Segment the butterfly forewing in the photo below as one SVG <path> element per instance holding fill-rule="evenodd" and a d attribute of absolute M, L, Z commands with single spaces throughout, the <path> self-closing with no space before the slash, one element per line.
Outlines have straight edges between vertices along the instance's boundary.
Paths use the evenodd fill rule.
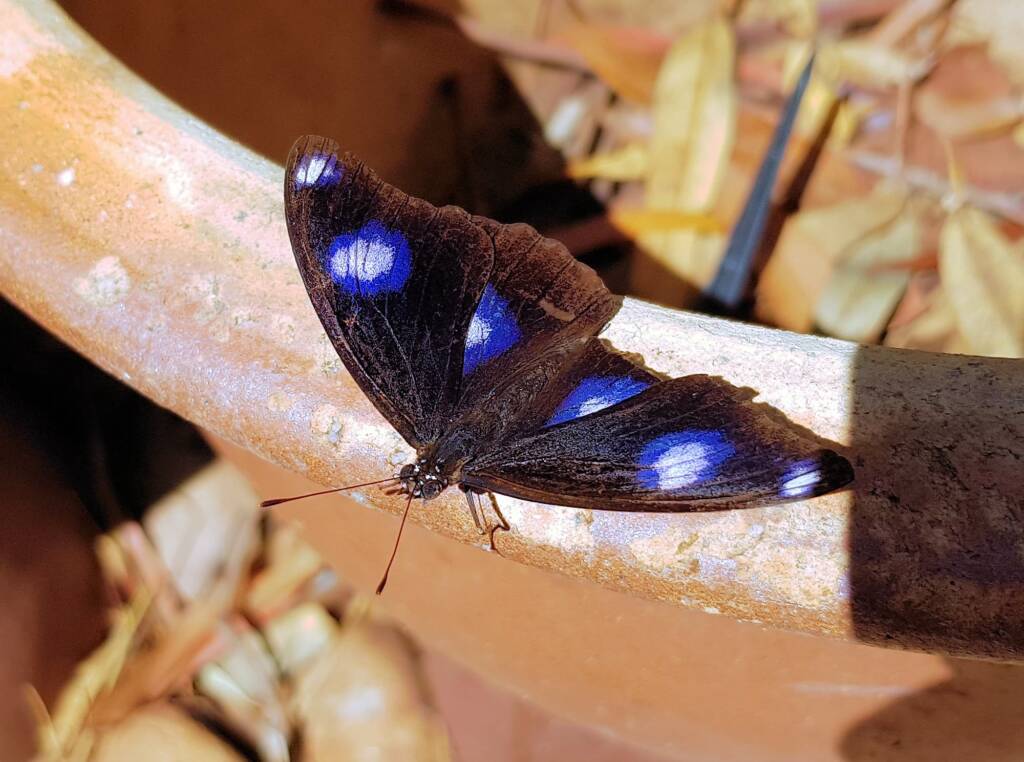
<path fill-rule="evenodd" d="M 343 361 L 366 394 L 412 446 L 419 447 L 437 440 L 449 420 L 461 383 L 464 339 L 493 265 L 491 240 L 464 211 L 451 206 L 439 210 L 384 183 L 359 161 L 339 154 L 335 143 L 310 136 L 295 144 L 286 167 L 285 196 L 288 229 L 298 266 L 318 316 Z"/>
<path fill-rule="evenodd" d="M 458 458 L 505 435 L 529 408 L 536 395 L 611 317 L 618 302 L 592 270 L 574 259 L 565 247 L 523 224 L 505 226 L 454 207 L 437 208 L 392 188 L 354 158 L 340 155 L 333 142 L 311 137 L 297 142 L 286 168 L 285 193 L 289 229 L 299 268 L 320 319 L 347 367 L 376 405 L 415 448 L 436 444 Z"/>

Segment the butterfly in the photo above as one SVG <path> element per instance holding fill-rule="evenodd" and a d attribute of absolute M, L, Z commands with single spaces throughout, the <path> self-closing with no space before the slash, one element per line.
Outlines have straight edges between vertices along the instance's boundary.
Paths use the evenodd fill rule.
<path fill-rule="evenodd" d="M 504 225 L 453 206 L 439 208 L 390 186 L 328 139 L 307 135 L 294 144 L 286 166 L 284 194 L 287 226 L 297 265 L 316 313 L 346 368 L 373 404 L 416 452 L 394 479 L 409 498 L 434 499 L 452 485 L 464 490 L 476 520 L 479 494 L 496 493 L 543 503 L 611 511 L 680 512 L 742 508 L 821 495 L 851 482 L 854 474 L 848 460 L 802 435 L 796 428 L 751 401 L 752 394 L 708 374 L 664 379 L 598 337 L 620 304 L 592 269 L 575 259 L 564 246 L 524 224 Z"/>

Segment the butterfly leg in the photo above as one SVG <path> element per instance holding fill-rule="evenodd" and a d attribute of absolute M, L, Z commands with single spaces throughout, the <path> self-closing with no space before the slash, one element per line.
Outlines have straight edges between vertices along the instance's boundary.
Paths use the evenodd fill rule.
<path fill-rule="evenodd" d="M 478 493 L 468 488 L 464 488 L 460 486 L 466 497 L 473 520 L 476 527 L 480 534 L 487 534 L 487 528 L 482 516 L 481 509 L 479 502 Z"/>
<path fill-rule="evenodd" d="M 489 537 L 490 550 L 501 553 L 497 550 L 494 539 L 495 535 L 498 530 L 507 532 L 511 530 L 510 524 L 501 511 L 494 493 L 488 492 L 492 508 L 499 521 L 498 524 L 490 528 Z"/>
<path fill-rule="evenodd" d="M 497 531 L 511 531 L 511 526 L 501 511 L 494 494 L 490 492 L 484 493 L 459 485 L 465 495 L 475 524 L 480 533 L 488 535 L 490 550 L 498 552 L 494 540 Z M 479 500 L 481 494 L 487 494 L 490 500 L 491 506 L 498 520 L 498 524 L 491 526 L 485 521 L 482 507 Z"/>

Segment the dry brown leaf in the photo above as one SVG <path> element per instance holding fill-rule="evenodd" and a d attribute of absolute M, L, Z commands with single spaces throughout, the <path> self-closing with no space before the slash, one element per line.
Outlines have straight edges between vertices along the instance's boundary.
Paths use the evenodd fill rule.
<path fill-rule="evenodd" d="M 959 0 L 953 5 L 948 32 L 943 41 L 943 47 L 950 48 L 963 45 L 981 43 L 987 46 L 989 54 L 1004 67 L 1006 71 L 1017 85 L 1024 85 L 1024 47 L 1020 44 L 1024 36 L 1024 4 L 1010 0 Z"/>
<path fill-rule="evenodd" d="M 116 684 L 135 645 L 140 626 L 152 600 L 150 594 L 143 587 L 133 598 L 131 602 L 114 612 L 111 628 L 105 641 L 77 667 L 72 677 L 62 690 L 51 716 L 48 726 L 40 729 L 38 740 L 41 757 L 60 759 L 74 747 L 77 739 L 99 698 L 106 695 Z"/>
<path fill-rule="evenodd" d="M 282 701 L 276 664 L 267 650 L 262 636 L 250 629 L 243 632 L 234 639 L 233 647 L 226 651 L 217 662 L 204 665 L 195 679 L 197 691 L 215 701 L 222 712 L 222 719 L 257 749 L 262 762 L 285 762 L 289 759 L 288 744 L 290 725 Z"/>
<path fill-rule="evenodd" d="M 645 143 L 635 142 L 610 151 L 571 161 L 567 168 L 568 174 L 575 179 L 584 179 L 597 178 L 618 181 L 629 181 L 642 179 L 648 173 L 649 161 L 648 147 Z"/>
<path fill-rule="evenodd" d="M 698 214 L 674 211 L 663 211 L 647 209 L 614 209 L 609 212 L 609 216 L 614 225 L 629 236 L 635 238 L 654 233 L 669 233 L 679 231 L 693 231 L 709 234 L 721 234 L 724 230 L 722 223 L 711 214 Z"/>
<path fill-rule="evenodd" d="M 915 58 L 901 51 L 864 39 L 845 39 L 822 47 L 819 53 L 818 64 L 826 75 L 834 81 L 848 81 L 866 88 L 885 89 L 917 81 L 931 71 L 933 60 Z"/>
<path fill-rule="evenodd" d="M 817 28 L 818 16 L 818 0 L 746 0 L 740 4 L 739 20 L 746 24 L 755 24 L 759 22 L 775 22 L 793 36 L 805 38 L 812 36 Z"/>
<path fill-rule="evenodd" d="M 816 139 L 830 115 L 839 96 L 839 82 L 819 65 L 814 70 L 801 102 L 794 128 L 795 133 L 810 139 Z M 845 101 L 839 105 L 830 128 L 828 144 L 836 149 L 848 145 L 857 131 L 867 108 L 862 104 Z M 811 50 L 811 44 L 803 42 L 797 42 L 785 46 L 783 62 L 783 84 L 787 92 L 792 90 L 802 73 Z"/>
<path fill-rule="evenodd" d="M 218 577 L 229 576 L 238 578 L 251 558 L 258 541 L 258 498 L 245 478 L 231 465 L 223 461 L 214 461 L 151 507 L 144 520 L 144 526 L 180 594 L 187 600 L 199 597 L 214 584 Z"/>
<path fill-rule="evenodd" d="M 299 605 L 287 612 L 267 622 L 262 628 L 263 634 L 274 656 L 276 662 L 285 674 L 292 674 L 306 665 L 320 654 L 336 633 L 337 625 L 321 604 L 310 602 Z"/>
<path fill-rule="evenodd" d="M 649 209 L 678 211 L 690 214 L 707 214 L 711 210 L 727 169 L 735 137 L 737 98 L 733 75 L 735 51 L 735 41 L 731 27 L 722 18 L 714 18 L 695 27 L 673 45 L 659 74 L 653 104 L 654 124 L 646 186 L 646 204 Z M 676 233 L 645 235 L 641 243 L 652 258 L 688 283 L 701 287 L 710 281 L 724 245 L 724 236 L 704 234 L 690 230 Z M 639 258 L 638 269 L 634 271 L 634 288 L 646 295 L 663 284 L 664 278 L 656 267 L 652 273 L 643 270 L 644 258 Z"/>
<path fill-rule="evenodd" d="M 958 102 L 945 97 L 934 89 L 923 89 L 915 98 L 915 114 L 920 120 L 945 137 L 952 139 L 975 137 L 1007 129 L 1017 123 L 1021 118 L 1021 102 L 1018 96 L 1007 96 L 975 103 Z"/>
<path fill-rule="evenodd" d="M 641 103 L 650 103 L 659 71 L 668 47 L 666 39 L 662 36 L 646 30 L 580 23 L 569 27 L 564 33 L 566 40 L 584 59 L 597 76 L 615 92 L 626 99 Z"/>
<path fill-rule="evenodd" d="M 392 759 L 413 762 L 440 762 L 451 758 L 445 731 L 422 689 L 416 662 L 405 643 L 391 630 L 380 626 L 351 624 L 344 626 L 323 654 L 297 676 L 291 710 L 302 725 L 304 759 L 314 762 L 342 759 L 351 760 Z"/>
<path fill-rule="evenodd" d="M 833 273 L 817 307 L 817 323 L 826 332 L 836 337 L 863 343 L 875 342 L 880 338 L 905 289 L 910 277 L 910 271 L 886 268 L 891 264 L 911 260 L 918 250 L 920 242 L 920 226 L 914 205 L 908 204 L 894 222 L 858 242 L 845 254 Z"/>
<path fill-rule="evenodd" d="M 607 88 L 597 80 L 574 84 L 572 91 L 559 99 L 552 109 L 540 98 L 530 106 L 541 113 L 551 110 L 544 123 L 544 139 L 567 159 L 575 159 L 591 154 L 594 149 L 594 136 L 603 122 L 608 103 Z M 534 86 L 534 95 L 545 92 Z"/>
<path fill-rule="evenodd" d="M 1017 146 L 1024 149 L 1024 123 L 1017 125 L 1012 134 L 1013 139 Z"/>
<path fill-rule="evenodd" d="M 150 762 L 183 762 L 190 759 L 199 762 L 240 762 L 243 758 L 226 743 L 197 722 L 191 719 L 181 711 L 165 704 L 159 704 L 139 710 L 117 725 L 104 731 L 100 737 L 94 755 L 90 758 L 95 762 L 136 762 L 141 759 Z"/>
<path fill-rule="evenodd" d="M 814 327 L 816 307 L 829 281 L 836 261 L 859 241 L 893 221 L 904 207 L 906 196 L 904 190 L 882 182 L 869 195 L 828 206 L 799 212 L 787 220 L 778 244 L 759 281 L 757 289 L 756 315 L 762 321 L 795 331 L 808 332 Z"/>
<path fill-rule="evenodd" d="M 940 13 L 950 0 L 907 0 L 899 4 L 882 19 L 870 32 L 868 36 L 871 41 L 884 46 L 890 46 L 894 45 L 926 21 Z"/>
<path fill-rule="evenodd" d="M 126 664 L 116 684 L 111 690 L 97 698 L 93 708 L 93 715 L 98 723 L 118 722 L 140 705 L 164 695 L 174 688 L 187 683 L 204 651 L 217 637 L 217 629 L 230 607 L 230 597 L 215 592 L 208 597 L 204 597 L 190 604 L 147 649 L 136 653 Z"/>
<path fill-rule="evenodd" d="M 650 164 L 647 182 L 648 205 L 653 208 L 676 208 L 688 211 L 709 209 L 721 182 L 735 136 L 736 94 L 733 79 L 735 44 L 732 30 L 724 20 L 715 18 L 694 28 L 672 47 L 658 78 L 653 109 L 654 127 L 650 150 Z"/>
<path fill-rule="evenodd" d="M 980 136 L 1009 128 L 1021 118 L 1022 112 L 1021 98 L 1003 69 L 993 60 L 984 46 L 972 45 L 946 50 L 927 82 L 917 89 L 914 99 L 914 113 L 923 122 L 947 139 Z"/>
<path fill-rule="evenodd" d="M 246 610 L 256 621 L 263 621 L 279 613 L 295 603 L 293 596 L 323 568 L 323 560 L 310 546 L 303 541 L 293 526 L 277 526 L 271 536 L 269 552 L 270 562 L 252 581 L 246 594 L 244 604 Z"/>
<path fill-rule="evenodd" d="M 951 214 L 944 225 L 940 236 L 939 265 L 944 287 L 956 316 L 958 326 L 974 353 L 991 356 L 1024 357 L 1024 256 L 1002 233 L 993 219 L 981 211 L 968 207 L 962 207 Z"/>
<path fill-rule="evenodd" d="M 954 312 L 941 285 L 937 285 L 924 297 L 925 305 L 916 317 L 903 324 L 890 328 L 884 342 L 887 346 L 928 351 L 962 354 L 970 351 L 958 328 Z"/>

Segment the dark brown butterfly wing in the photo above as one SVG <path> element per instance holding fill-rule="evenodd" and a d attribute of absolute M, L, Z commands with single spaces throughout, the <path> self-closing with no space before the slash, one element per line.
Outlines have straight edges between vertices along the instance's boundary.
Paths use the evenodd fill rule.
<path fill-rule="evenodd" d="M 380 411 L 412 445 L 418 447 L 436 440 L 447 422 L 460 387 L 462 343 L 475 307 L 485 285 L 493 262 L 491 241 L 464 211 L 451 206 L 440 210 L 385 184 L 358 160 L 340 156 L 335 142 L 312 136 L 297 141 L 286 165 L 285 184 L 286 219 L 297 264 L 317 314 L 346 367 Z"/>
<path fill-rule="evenodd" d="M 641 389 L 627 381 L 611 382 L 609 376 L 573 369 L 576 386 L 562 384 L 559 394 L 571 387 L 569 416 L 555 415 L 536 431 L 507 441 L 465 466 L 461 482 L 474 488 L 546 503 L 608 510 L 674 512 L 746 507 L 810 497 L 831 491 L 852 481 L 852 468 L 844 458 L 799 435 L 794 428 L 750 400 L 750 395 L 723 380 L 699 374 L 653 383 Z M 624 401 L 606 404 L 629 391 Z"/>
<path fill-rule="evenodd" d="M 411 445 L 419 449 L 445 439 L 460 452 L 488 446 L 519 417 L 545 382 L 612 316 L 617 303 L 594 272 L 574 259 L 561 244 L 544 238 L 527 225 L 502 225 L 454 207 L 437 208 L 387 185 L 353 157 L 340 155 L 335 142 L 307 136 L 294 145 L 285 170 L 286 219 L 296 260 L 316 312 L 343 361 L 366 394 Z"/>

